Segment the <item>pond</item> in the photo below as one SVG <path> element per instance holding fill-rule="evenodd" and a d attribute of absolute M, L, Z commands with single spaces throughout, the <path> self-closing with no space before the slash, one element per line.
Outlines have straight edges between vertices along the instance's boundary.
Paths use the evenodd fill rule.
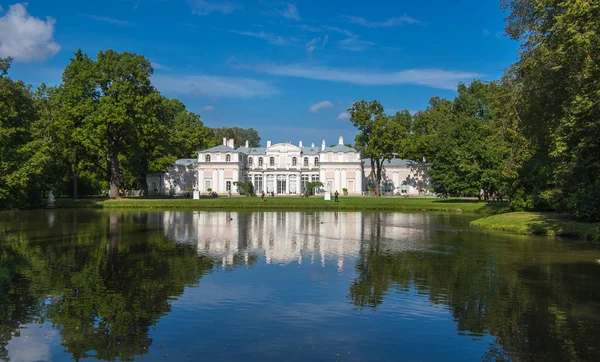
<path fill-rule="evenodd" d="M 0 359 L 15 361 L 126 360 L 163 361 L 210 360 L 231 361 L 365 361 L 420 360 L 600 360 L 600 248 L 590 242 L 479 232 L 469 227 L 470 216 L 460 215 L 353 212 L 239 212 L 45 210 L 0 213 Z"/>

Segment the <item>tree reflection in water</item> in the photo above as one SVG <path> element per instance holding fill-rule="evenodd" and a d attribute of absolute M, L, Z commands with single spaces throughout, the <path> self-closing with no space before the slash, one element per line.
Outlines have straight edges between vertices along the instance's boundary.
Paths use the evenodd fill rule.
<path fill-rule="evenodd" d="M 58 211 L 0 213 L 0 359 L 8 360 L 7 345 L 24 324 L 49 322 L 60 334 L 61 344 L 76 361 L 90 356 L 102 360 L 130 360 L 147 353 L 152 344 L 150 329 L 160 318 L 171 311 L 171 301 L 183 294 L 186 286 L 197 285 L 205 273 L 220 267 L 243 273 L 237 266 L 251 267 L 257 264 L 300 265 L 308 263 L 325 266 L 333 263 L 338 272 L 350 270 L 348 300 L 357 307 L 383 314 L 387 304 L 399 301 L 390 297 L 390 293 L 416 293 L 433 305 L 447 309 L 456 322 L 458 333 L 475 337 L 489 335 L 496 339 L 482 358 L 492 360 L 600 360 L 600 337 L 596 332 L 600 326 L 600 270 L 593 260 L 600 257 L 596 245 L 526 237 L 487 234 L 469 231 L 468 218 L 426 214 L 257 212 L 253 213 L 147 212 Z M 301 280 L 290 280 L 303 283 L 309 294 L 311 284 Z M 390 308 L 410 308 L 395 303 Z"/>

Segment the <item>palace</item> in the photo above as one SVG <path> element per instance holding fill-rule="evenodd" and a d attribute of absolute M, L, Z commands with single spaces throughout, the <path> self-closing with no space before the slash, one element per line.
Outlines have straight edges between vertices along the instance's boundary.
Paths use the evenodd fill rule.
<path fill-rule="evenodd" d="M 324 139 L 320 147 L 314 145 L 304 146 L 301 140 L 297 146 L 290 143 L 272 143 L 267 141 L 266 147 L 250 148 L 247 141 L 244 147 L 235 147 L 234 140 L 224 138 L 221 145 L 198 152 L 198 159 L 180 159 L 164 173 L 147 175 L 147 180 L 150 194 L 176 195 L 195 190 L 205 193 L 210 190 L 221 194 L 237 192 L 236 181 L 251 181 L 256 193 L 266 192 L 281 195 L 296 195 L 304 193 L 309 182 L 320 181 L 325 185 L 320 191 L 338 192 L 342 194 L 345 188 L 348 194 L 359 195 L 372 188 L 370 159 L 363 160 L 359 151 L 345 145 L 341 136 L 336 146 L 327 147 Z M 413 162 L 404 160 L 393 159 L 385 162 L 384 173 L 383 191 L 388 194 L 414 194 L 426 189 L 428 184 Z"/>

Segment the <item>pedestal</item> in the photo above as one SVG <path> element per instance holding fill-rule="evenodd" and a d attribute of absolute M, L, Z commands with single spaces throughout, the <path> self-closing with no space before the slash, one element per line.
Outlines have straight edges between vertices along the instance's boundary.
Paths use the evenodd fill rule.
<path fill-rule="evenodd" d="M 193 191 L 193 199 L 195 200 L 199 200 L 200 198 L 200 192 L 198 191 Z"/>
<path fill-rule="evenodd" d="M 325 192 L 324 196 L 324 200 L 330 201 L 331 199 L 331 192 L 327 191 L 328 192 Z"/>

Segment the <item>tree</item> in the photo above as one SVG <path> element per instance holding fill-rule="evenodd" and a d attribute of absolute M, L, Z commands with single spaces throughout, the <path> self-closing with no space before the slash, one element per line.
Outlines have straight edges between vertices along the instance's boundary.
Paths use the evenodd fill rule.
<path fill-rule="evenodd" d="M 429 162 L 433 162 L 435 137 L 444 124 L 449 122 L 452 102 L 448 100 L 437 97 L 430 98 L 429 105 L 426 110 L 417 112 L 413 117 L 412 131 L 409 144 L 408 158 L 416 161 L 424 159 Z"/>
<path fill-rule="evenodd" d="M 350 120 L 360 133 L 355 137 L 355 146 L 362 154 L 370 159 L 371 163 L 371 178 L 374 184 L 374 189 L 377 195 L 381 197 L 381 190 L 382 172 L 384 161 L 391 159 L 401 151 L 409 138 L 410 126 L 410 114 L 408 111 L 398 112 L 393 116 L 389 116 L 384 113 L 384 108 L 377 100 L 370 102 L 361 101 L 354 103 L 352 107 L 348 110 L 351 116 Z"/>
<path fill-rule="evenodd" d="M 308 197 L 314 194 L 314 188 L 322 187 L 324 186 L 322 182 L 318 181 L 311 181 L 313 182 L 308 182 L 306 188 L 305 193 L 305 197 Z"/>
<path fill-rule="evenodd" d="M 452 104 L 449 121 L 442 124 L 432 141 L 433 151 L 431 173 L 432 181 L 436 185 L 437 191 L 445 195 L 452 195 L 479 196 L 482 189 L 486 201 L 492 192 L 499 191 L 501 184 L 501 155 L 495 147 L 495 143 L 491 142 L 493 110 L 490 104 L 490 98 L 495 85 L 479 81 L 474 81 L 470 85 L 460 84 L 458 88 L 458 94 Z"/>
<path fill-rule="evenodd" d="M 149 80 L 153 72 L 149 61 L 142 56 L 128 52 L 118 53 L 112 50 L 100 51 L 95 62 L 79 52 L 64 71 L 63 82 L 67 93 L 73 94 L 77 104 L 73 105 L 76 109 L 74 113 L 82 116 L 81 126 L 75 131 L 75 139 L 85 147 L 90 153 L 102 155 L 105 162 L 104 170 L 109 184 L 109 196 L 113 198 L 119 197 L 119 189 L 123 181 L 120 157 L 124 154 L 128 145 L 135 144 L 137 136 L 150 124 L 156 122 L 156 94 Z"/>
<path fill-rule="evenodd" d="M 6 75 L 10 65 L 11 58 L 5 58 L 0 61 L 1 68 L 0 77 L 0 208 L 7 208 L 19 206 L 34 206 L 39 199 L 38 195 L 41 191 L 36 176 L 37 172 L 32 172 L 31 165 L 27 164 L 31 155 L 31 150 L 25 147 L 32 141 L 31 127 L 37 116 L 30 88 L 21 81 L 14 81 Z"/>
<path fill-rule="evenodd" d="M 252 128 L 226 127 L 222 127 L 213 129 L 214 135 L 214 140 L 216 144 L 221 144 L 223 138 L 234 139 L 236 147 L 244 146 L 246 141 L 250 142 L 249 143 L 249 147 L 260 147 L 260 142 L 261 138 L 256 130 Z"/>
<path fill-rule="evenodd" d="M 600 40 L 596 34 L 600 24 L 600 9 L 595 2 L 571 0 L 559 1 L 529 0 L 503 0 L 503 8 L 509 12 L 506 30 L 509 37 L 522 43 L 519 59 L 508 71 L 505 79 L 510 80 L 515 102 L 505 103 L 503 113 L 510 117 L 510 122 L 530 143 L 530 153 L 523 159 L 520 150 L 515 149 L 511 158 L 521 161 L 515 168 L 518 173 L 519 192 L 538 209 L 551 209 L 568 212 L 583 219 L 600 220 L 599 192 L 600 176 L 600 92 Z"/>
<path fill-rule="evenodd" d="M 240 192 L 240 194 L 250 196 L 254 194 L 254 187 L 251 181 L 237 181 L 233 183 L 237 186 Z"/>

